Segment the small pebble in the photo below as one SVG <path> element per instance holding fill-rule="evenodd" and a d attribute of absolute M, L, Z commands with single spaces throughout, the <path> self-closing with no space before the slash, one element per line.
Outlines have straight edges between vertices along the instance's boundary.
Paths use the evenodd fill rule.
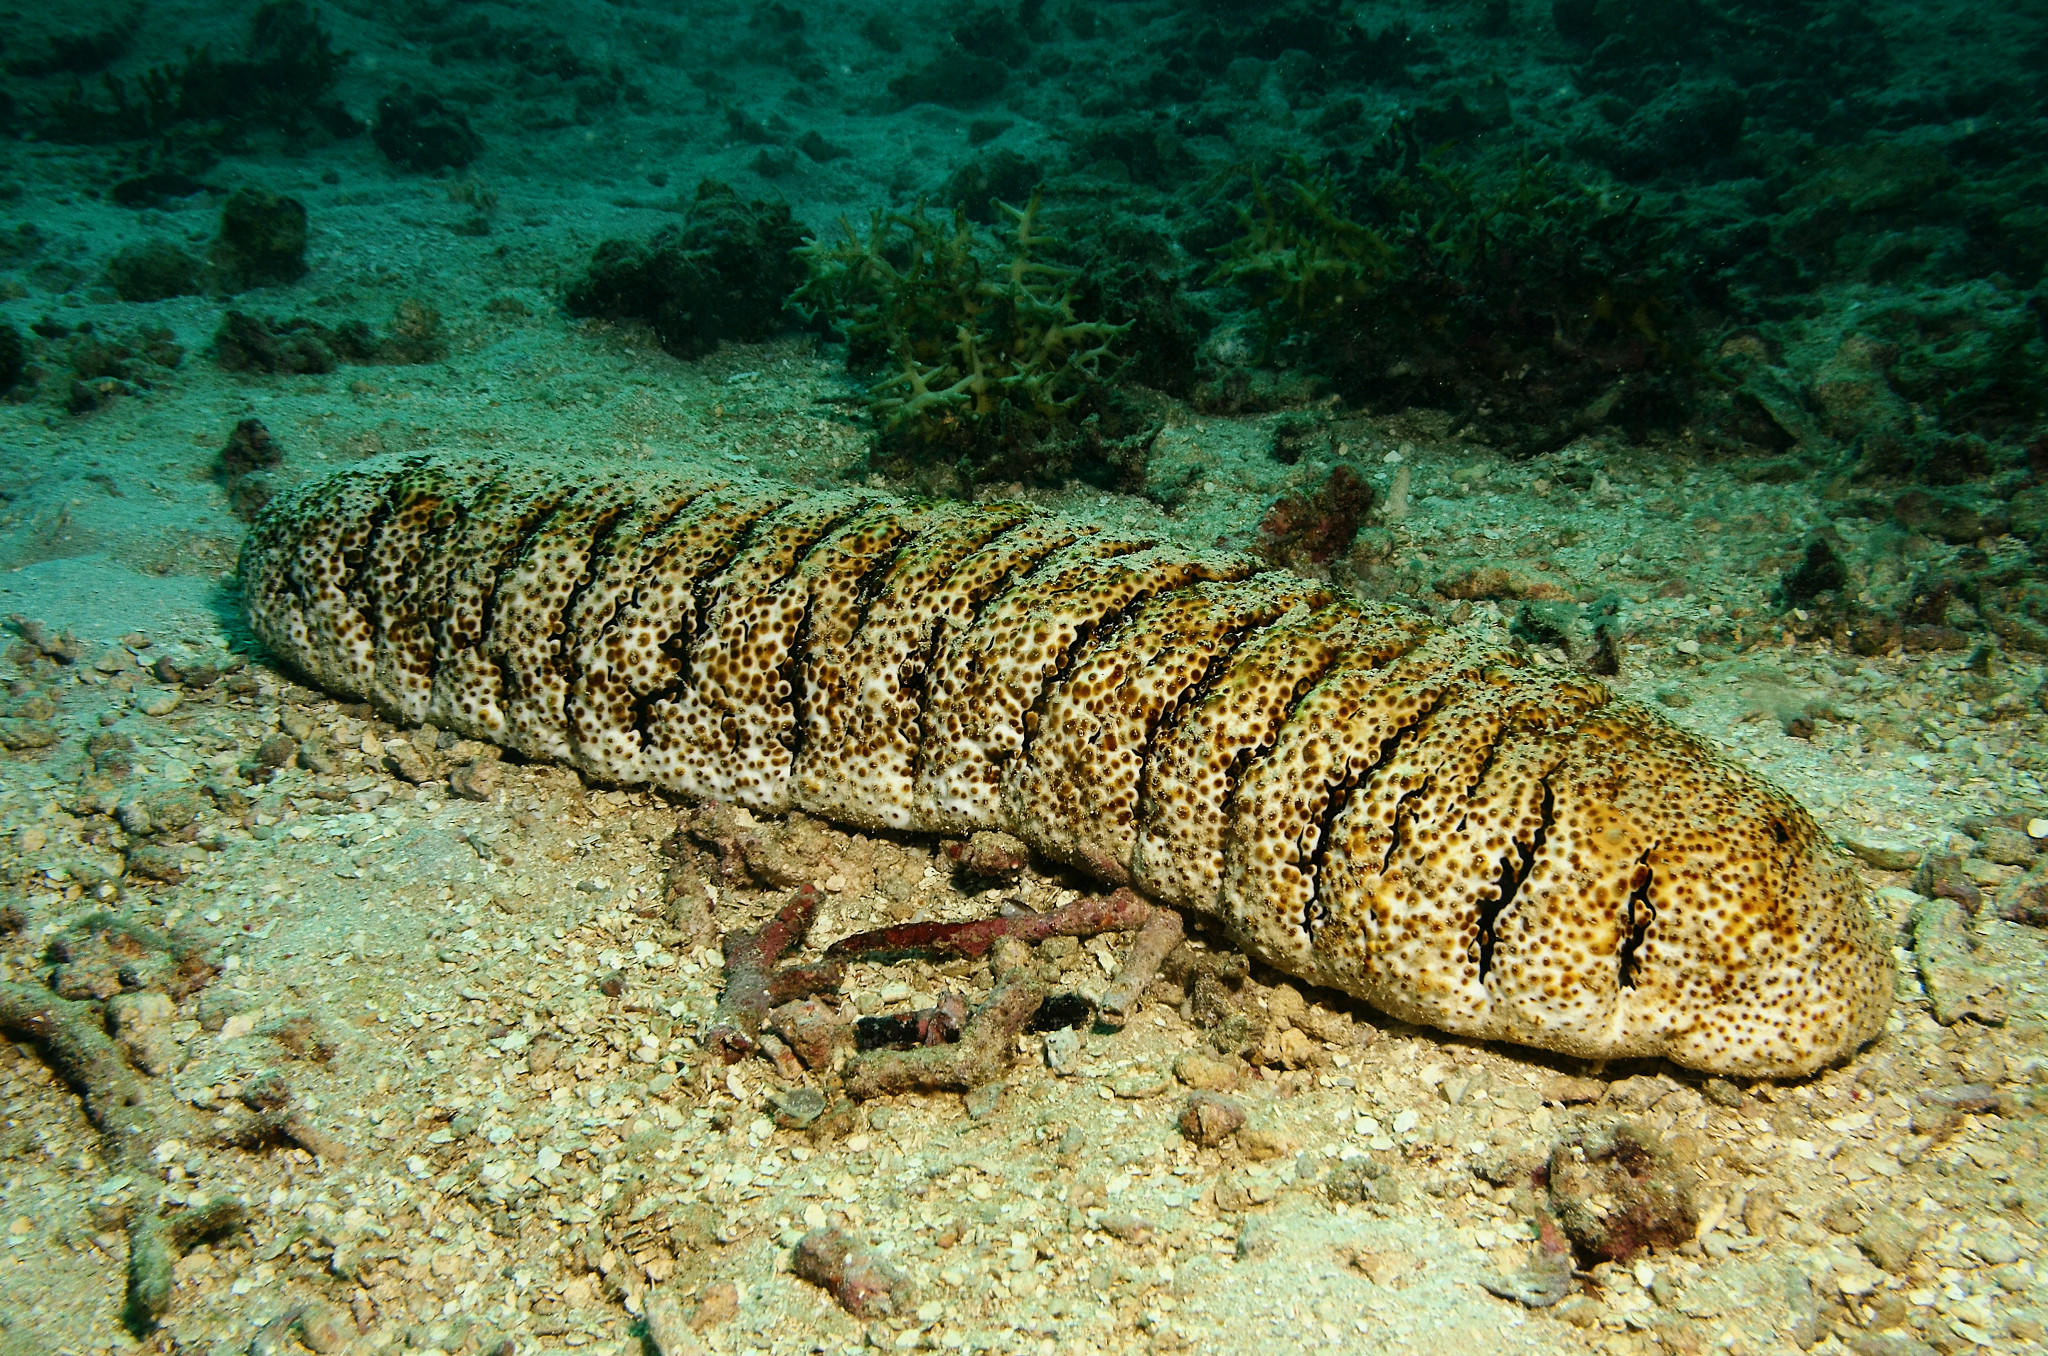
<path fill-rule="evenodd" d="M 680 1307 L 674 1297 L 664 1289 L 649 1294 L 644 1303 L 644 1311 L 649 1338 L 659 1356 L 695 1356 L 706 1348 L 683 1318 Z"/>
<path fill-rule="evenodd" d="M 1912 870 L 1920 864 L 1923 854 L 1919 848 L 1897 840 L 1853 832 L 1840 832 L 1836 840 L 1849 852 L 1868 864 L 1881 870 L 1900 871 Z"/>
<path fill-rule="evenodd" d="M 1235 1101 L 1212 1092 L 1197 1091 L 1189 1097 L 1181 1113 L 1178 1124 L 1183 1135 L 1191 1142 L 1207 1147 L 1215 1147 L 1241 1128 L 1247 1119 L 1244 1109 Z"/>
<path fill-rule="evenodd" d="M 1171 1087 L 1171 1080 L 1166 1074 L 1148 1072 L 1131 1074 L 1112 1079 L 1108 1087 L 1117 1098 L 1134 1100 L 1154 1097 L 1164 1093 Z"/>
<path fill-rule="evenodd" d="M 477 802 L 487 802 L 494 798 L 503 783 L 503 768 L 496 759 L 482 759 L 457 768 L 449 774 L 449 785 L 456 795 L 464 799 Z"/>
<path fill-rule="evenodd" d="M 1102 1231 L 1128 1244 L 1139 1245 L 1149 1241 L 1157 1230 L 1157 1225 L 1152 1221 L 1137 1214 L 1125 1212 L 1106 1212 L 1098 1217 L 1097 1226 Z"/>
<path fill-rule="evenodd" d="M 305 1345 L 320 1356 L 342 1350 L 352 1338 L 353 1322 L 336 1306 L 315 1300 L 301 1311 L 298 1326 Z"/>
<path fill-rule="evenodd" d="M 1080 1040 L 1078 1035 L 1071 1027 L 1062 1027 L 1045 1033 L 1043 1038 L 1045 1063 L 1050 1071 L 1058 1075 L 1071 1075 L 1077 1070 L 1080 1057 Z"/>
<path fill-rule="evenodd" d="M 785 1129 L 804 1129 L 816 1122 L 826 1110 L 827 1100 L 823 1092 L 815 1088 L 803 1087 L 775 1092 L 768 1097 L 768 1108 L 776 1125 Z"/>
<path fill-rule="evenodd" d="M 970 1118 L 978 1120 L 987 1118 L 995 1114 L 1000 1108 L 1005 1085 L 1000 1080 L 971 1088 L 964 1096 L 964 1107 Z"/>
<path fill-rule="evenodd" d="M 1279 1243 L 1272 1224 L 1263 1218 L 1254 1217 L 1246 1219 L 1240 1227 L 1235 1240 L 1234 1252 L 1237 1259 L 1241 1261 L 1257 1260 L 1271 1255 L 1277 1250 Z"/>
<path fill-rule="evenodd" d="M 1702 1089 L 1705 1098 L 1709 1103 L 1726 1108 L 1740 1108 L 1746 1100 L 1741 1089 L 1730 1081 L 1719 1078 L 1709 1078 Z"/>
<path fill-rule="evenodd" d="M 316 733 L 302 740 L 297 749 L 297 757 L 302 766 L 311 771 L 322 774 L 331 774 L 339 769 L 340 760 L 333 746 L 323 734 Z"/>
<path fill-rule="evenodd" d="M 1174 1066 L 1175 1075 L 1190 1088 L 1213 1092 L 1229 1091 L 1237 1086 L 1241 1079 L 1244 1067 L 1241 1061 L 1234 1058 L 1219 1058 L 1200 1051 L 1193 1051 L 1181 1056 Z"/>
<path fill-rule="evenodd" d="M 1824 1209 L 1821 1218 L 1822 1225 L 1832 1232 L 1843 1235 L 1856 1234 L 1861 1227 L 1861 1216 L 1854 1198 L 1847 1196 L 1837 1196 Z"/>
<path fill-rule="evenodd" d="M 1270 1128 L 1242 1129 L 1238 1135 L 1238 1142 L 1246 1157 L 1255 1161 L 1267 1160 L 1284 1157 L 1294 1152 L 1300 1146 L 1294 1136 L 1284 1131 Z"/>
<path fill-rule="evenodd" d="M 2022 1254 L 2010 1236 L 1984 1231 L 1972 1231 L 1965 1240 L 1966 1249 L 1991 1266 L 2001 1266 L 2017 1262 Z"/>
<path fill-rule="evenodd" d="M 289 736 L 282 734 L 272 734 L 260 743 L 256 752 L 256 762 L 271 768 L 281 768 L 290 764 L 299 752 L 299 744 Z"/>
<path fill-rule="evenodd" d="M 409 783 L 417 785 L 433 779 L 434 775 L 432 767 L 411 742 L 400 740 L 395 740 L 385 746 L 385 761 L 396 774 Z"/>
<path fill-rule="evenodd" d="M 1920 1245 L 1923 1233 L 1898 1213 L 1890 1209 L 1880 1209 L 1873 1213 L 1869 1221 L 1856 1236 L 1857 1246 L 1871 1261 L 1888 1273 L 1901 1274 L 1911 1262 Z"/>
<path fill-rule="evenodd" d="M 914 1313 L 915 1291 L 911 1279 L 870 1250 L 856 1245 L 842 1230 L 830 1228 L 810 1231 L 795 1247 L 792 1270 L 800 1278 L 827 1290 L 849 1313 L 858 1318 L 877 1318 Z"/>

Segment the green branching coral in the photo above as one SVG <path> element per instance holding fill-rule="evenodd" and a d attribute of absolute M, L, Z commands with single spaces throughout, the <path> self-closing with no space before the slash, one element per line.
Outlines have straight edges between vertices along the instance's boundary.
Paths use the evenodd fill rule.
<path fill-rule="evenodd" d="M 1694 319 L 1679 297 L 1679 270 L 1660 231 L 1632 208 L 1562 175 L 1547 160 L 1524 164 L 1505 182 L 1485 183 L 1418 158 L 1407 158 L 1346 184 L 1292 159 L 1273 180 L 1255 184 L 1240 238 L 1223 249 L 1214 280 L 1234 284 L 1260 309 L 1266 324 L 1266 354 L 1320 371 L 1344 397 L 1377 408 L 1431 405 L 1450 410 L 1459 424 L 1522 456 L 1551 450 L 1593 425 L 1618 421 L 1635 428 L 1672 419 L 1684 406 L 1678 390 L 1696 373 Z"/>
<path fill-rule="evenodd" d="M 1339 321 L 1350 307 L 1375 295 L 1388 282 L 1395 265 L 1394 251 L 1383 236 L 1349 219 L 1339 210 L 1336 178 L 1326 169 L 1313 171 L 1300 158 L 1289 158 L 1276 182 L 1254 177 L 1251 206 L 1238 209 L 1244 234 L 1225 248 L 1211 281 L 1238 286 L 1259 308 L 1265 323 L 1266 341 L 1262 360 L 1291 335 L 1313 333 Z"/>
<path fill-rule="evenodd" d="M 966 485 L 997 478 L 1056 482 L 1071 477 L 1131 487 L 1142 480 L 1143 457 L 1152 437 L 1137 429 L 1106 381 L 1118 361 L 1117 342 L 1128 328 L 1077 314 L 1077 272 L 1045 261 L 1049 240 L 1039 229 L 1038 195 L 1022 210 L 1002 205 L 1011 227 L 1000 239 L 978 233 L 961 211 L 948 224 L 931 219 L 921 204 L 906 213 L 874 212 L 865 231 L 842 219 L 840 238 L 806 248 L 810 276 L 795 300 L 846 336 L 850 368 L 880 371 L 864 395 L 879 430 L 873 463 L 888 474 L 923 476 L 935 467 L 948 467 Z"/>

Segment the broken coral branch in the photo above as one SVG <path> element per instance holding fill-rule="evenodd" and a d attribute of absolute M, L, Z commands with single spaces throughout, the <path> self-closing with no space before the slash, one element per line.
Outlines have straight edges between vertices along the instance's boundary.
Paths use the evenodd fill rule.
<path fill-rule="evenodd" d="M 1183 939 L 1183 920 L 1175 910 L 1154 906 L 1142 925 L 1120 969 L 1100 1001 L 1098 1019 L 1103 1025 L 1120 1029 L 1134 1012 L 1140 997 L 1158 975 L 1162 961 Z"/>
<path fill-rule="evenodd" d="M 35 1046 L 54 1071 L 79 1094 L 87 1118 L 102 1135 L 104 1151 L 113 1168 L 143 1181 L 157 1176 L 153 1157 L 158 1146 L 187 1125 L 181 1108 L 127 1065 L 100 1025 L 96 1009 L 26 985 L 0 983 L 0 1031 L 12 1039 Z M 168 1212 L 153 1194 L 145 1192 L 130 1215 L 126 1321 L 138 1334 L 153 1330 L 169 1306 L 176 1260 L 200 1240 L 240 1227 L 245 1207 L 233 1198 L 219 1197 Z"/>
<path fill-rule="evenodd" d="M 240 1096 L 250 1115 L 220 1131 L 214 1137 L 217 1144 L 245 1149 L 256 1149 L 286 1142 L 332 1164 L 346 1160 L 347 1152 L 340 1142 L 308 1121 L 294 1103 L 294 1094 L 282 1075 L 273 1070 L 250 1081 Z"/>
<path fill-rule="evenodd" d="M 862 1052 L 880 1049 L 901 1049 L 948 1044 L 958 1039 L 967 1021 L 966 1000 L 958 994 L 943 993 L 934 1006 L 909 1012 L 859 1018 L 855 1025 L 856 1048 Z"/>
<path fill-rule="evenodd" d="M 729 1064 L 759 1052 L 761 1026 L 770 1009 L 808 994 L 838 987 L 843 968 L 828 959 L 826 964 L 775 968 L 780 957 L 801 943 L 815 917 L 821 899 L 816 887 L 807 883 L 796 890 L 775 917 L 759 929 L 735 932 L 725 939 L 724 985 L 714 1019 L 705 1037 L 707 1046 Z"/>
<path fill-rule="evenodd" d="M 871 1051 L 856 1058 L 847 1068 L 845 1090 L 850 1099 L 859 1100 L 915 1090 L 967 1091 L 998 1080 L 1007 1067 L 1017 1036 L 1045 999 L 1046 989 L 1036 976 L 1028 948 L 1017 938 L 1004 938 L 996 943 L 992 963 L 997 984 L 986 1002 L 967 1019 L 958 1042 L 906 1050 Z"/>
<path fill-rule="evenodd" d="M 1004 938 L 1033 944 L 1055 936 L 1089 937 L 1106 932 L 1140 929 L 1157 910 L 1126 888 L 1104 896 L 1089 896 L 1045 913 L 1022 913 L 959 923 L 917 922 L 902 924 L 841 938 L 825 950 L 826 959 L 900 959 L 913 956 L 980 958 Z"/>

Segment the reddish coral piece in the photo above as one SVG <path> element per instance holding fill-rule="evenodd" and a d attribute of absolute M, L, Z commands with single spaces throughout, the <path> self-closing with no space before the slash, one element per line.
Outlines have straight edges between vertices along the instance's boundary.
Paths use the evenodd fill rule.
<path fill-rule="evenodd" d="M 775 962 L 787 951 L 800 944 L 815 917 L 819 902 L 818 890 L 807 884 L 796 890 L 774 919 L 760 929 L 732 933 L 725 941 L 724 986 L 714 1020 L 705 1043 L 728 1064 L 758 1052 L 761 1024 L 771 1008 L 811 993 L 836 987 L 842 972 L 837 965 L 795 966 L 775 970 Z"/>
<path fill-rule="evenodd" d="M 1625 1122 L 1589 1130 L 1559 1143 L 1549 1159 L 1547 1177 L 1551 1206 L 1582 1260 L 1627 1262 L 1646 1249 L 1675 1247 L 1693 1238 L 1698 1228 L 1698 1216 L 1688 1188 L 1668 1150 L 1648 1131 Z"/>
<path fill-rule="evenodd" d="M 1281 496 L 1269 508 L 1260 526 L 1258 553 L 1275 564 L 1325 564 L 1349 549 L 1374 502 L 1375 488 L 1345 464 L 1336 466 L 1322 484 L 1312 491 L 1293 491 Z"/>
<path fill-rule="evenodd" d="M 1054 936 L 1084 936 L 1141 928 L 1152 915 L 1154 909 L 1129 890 L 1119 890 L 1105 896 L 1090 896 L 1046 913 L 1005 916 L 955 924 L 928 922 L 904 924 L 842 938 L 826 949 L 827 958 L 925 955 L 976 958 L 986 955 L 998 941 L 1010 938 L 1032 944 Z"/>
<path fill-rule="evenodd" d="M 956 1043 L 902 1050 L 877 1050 L 858 1057 L 848 1069 L 845 1084 L 847 1095 L 855 1101 L 927 1088 L 965 1092 L 991 1084 L 1001 1077 L 1014 1050 L 1016 1036 L 1044 1002 L 1045 990 L 1034 975 L 1026 946 L 1014 937 L 1000 940 L 991 963 L 997 982 L 987 1001 L 968 1018 Z"/>
<path fill-rule="evenodd" d="M 915 1304 L 915 1288 L 909 1277 L 866 1248 L 859 1247 L 842 1231 L 835 1228 L 812 1230 L 796 1245 L 793 1268 L 798 1276 L 828 1291 L 849 1313 L 859 1318 L 878 1318 L 909 1313 Z"/>

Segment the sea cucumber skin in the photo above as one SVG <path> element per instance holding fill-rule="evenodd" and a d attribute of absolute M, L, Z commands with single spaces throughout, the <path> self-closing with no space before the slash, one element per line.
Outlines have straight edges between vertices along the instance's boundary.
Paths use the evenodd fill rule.
<path fill-rule="evenodd" d="M 1217 919 L 1254 956 L 1419 1025 L 1595 1059 L 1654 1055 L 1713 1074 L 1794 1077 L 1839 1059 L 1882 1029 L 1894 968 L 1857 875 L 1790 796 L 1593 679 L 1541 667 L 1482 628 L 1441 629 L 1415 612 L 1363 603 L 1243 557 L 1113 536 L 1028 506 L 935 504 L 583 462 L 421 452 L 370 459 L 272 503 L 253 526 L 241 559 L 244 610 L 258 638 L 318 687 L 602 778 L 777 812 L 800 808 L 853 826 L 947 833 L 1003 828 L 1055 859 Z"/>

